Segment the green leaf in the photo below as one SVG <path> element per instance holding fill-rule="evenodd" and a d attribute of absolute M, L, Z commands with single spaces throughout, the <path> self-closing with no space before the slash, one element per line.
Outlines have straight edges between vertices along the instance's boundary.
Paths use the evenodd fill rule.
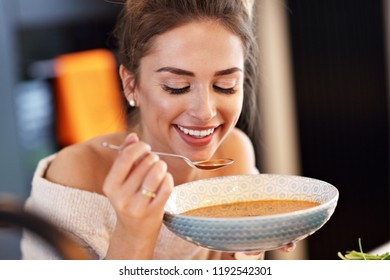
<path fill-rule="evenodd" d="M 364 253 L 361 242 L 361 241 L 360 237 L 358 240 L 359 246 L 359 251 L 351 250 L 353 251 L 347 251 L 344 255 L 340 252 L 337 254 L 340 259 L 345 260 L 390 260 L 390 255 L 389 251 L 383 254 L 377 255 L 372 254 Z"/>

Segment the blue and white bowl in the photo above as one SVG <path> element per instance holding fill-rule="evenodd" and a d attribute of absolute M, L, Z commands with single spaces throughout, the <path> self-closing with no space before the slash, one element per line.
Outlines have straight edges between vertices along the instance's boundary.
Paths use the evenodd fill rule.
<path fill-rule="evenodd" d="M 315 179 L 298 176 L 266 174 L 258 174 L 254 175 L 243 175 L 219 177 L 195 181 L 181 185 L 175 187 L 165 207 L 164 223 L 172 232 L 186 240 L 203 247 L 218 251 L 233 252 L 265 251 L 272 250 L 286 246 L 289 242 L 296 242 L 305 238 L 321 228 L 330 218 L 336 207 L 339 194 L 337 189 L 329 183 Z M 200 207 L 243 201 L 264 200 L 268 199 L 306 200 L 320 203 L 320 205 L 307 209 L 288 213 L 254 217 L 232 218 L 222 218 L 192 217 L 179 214 Z"/>

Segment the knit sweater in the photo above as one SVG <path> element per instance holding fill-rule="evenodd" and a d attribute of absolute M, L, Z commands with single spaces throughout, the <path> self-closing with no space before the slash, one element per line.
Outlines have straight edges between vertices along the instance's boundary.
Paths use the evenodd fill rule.
<path fill-rule="evenodd" d="M 31 193 L 25 204 L 26 209 L 43 216 L 74 238 L 93 255 L 98 259 L 103 259 L 106 255 L 109 245 L 109 241 L 115 227 L 116 221 L 116 214 L 108 199 L 103 195 L 53 183 L 43 177 L 50 163 L 55 158 L 55 154 L 41 160 L 38 165 L 33 177 Z M 220 259 L 221 253 L 208 250 L 188 242 L 178 237 L 171 232 L 163 225 L 162 226 L 158 238 L 156 247 L 154 253 L 154 259 Z M 22 259 L 58 259 L 59 257 L 56 251 L 32 233 L 25 231 L 21 241 Z"/>

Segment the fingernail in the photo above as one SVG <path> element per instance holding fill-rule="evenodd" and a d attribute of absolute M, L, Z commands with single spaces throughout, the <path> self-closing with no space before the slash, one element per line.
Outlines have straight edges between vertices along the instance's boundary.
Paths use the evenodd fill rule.
<path fill-rule="evenodd" d="M 151 151 L 151 146 L 148 144 L 146 144 L 146 147 L 149 152 Z"/>
<path fill-rule="evenodd" d="M 160 159 L 158 155 L 154 154 L 151 154 L 153 158 L 153 162 L 156 162 L 160 160 L 158 159 Z"/>

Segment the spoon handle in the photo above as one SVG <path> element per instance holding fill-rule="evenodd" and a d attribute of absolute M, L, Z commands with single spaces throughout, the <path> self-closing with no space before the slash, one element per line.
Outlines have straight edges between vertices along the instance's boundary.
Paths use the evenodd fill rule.
<path fill-rule="evenodd" d="M 191 160 L 186 157 L 181 155 L 168 153 L 160 152 L 152 152 L 150 153 L 162 156 L 167 156 L 179 158 L 185 161 L 189 166 L 193 168 L 197 168 L 197 167 Z"/>
<path fill-rule="evenodd" d="M 189 159 L 184 156 L 180 155 L 167 153 L 161 152 L 152 152 L 150 153 L 162 156 L 167 156 L 179 158 L 184 160 L 188 165 L 192 167 L 196 167 Z M 123 148 L 120 146 L 114 145 L 107 142 L 103 142 L 102 145 L 104 147 L 106 147 L 114 150 L 121 151 Z"/>
<path fill-rule="evenodd" d="M 168 156 L 180 158 L 184 160 L 189 160 L 185 157 L 180 155 L 167 153 L 161 152 L 154 152 L 154 151 L 150 153 L 162 156 Z"/>
<path fill-rule="evenodd" d="M 113 150 L 121 151 L 122 149 L 122 147 L 108 143 L 109 142 L 102 142 L 102 146 L 105 147 L 106 147 Z"/>

